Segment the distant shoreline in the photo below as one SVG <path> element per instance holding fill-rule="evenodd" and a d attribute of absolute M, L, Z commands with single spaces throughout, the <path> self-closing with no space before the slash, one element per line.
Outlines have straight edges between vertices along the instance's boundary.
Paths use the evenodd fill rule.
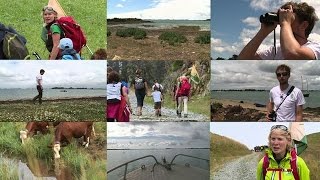
<path fill-rule="evenodd" d="M 59 98 L 46 98 L 48 99 L 44 98 L 42 100 L 43 102 L 48 101 L 61 101 L 78 100 L 87 100 L 85 99 L 92 100 L 99 100 L 104 99 L 107 97 L 105 96 L 97 96 L 93 97 L 75 97 Z M 20 100 L 0 100 L 1 103 L 8 103 L 6 104 L 13 103 L 32 103 L 32 99 L 24 99 Z"/>

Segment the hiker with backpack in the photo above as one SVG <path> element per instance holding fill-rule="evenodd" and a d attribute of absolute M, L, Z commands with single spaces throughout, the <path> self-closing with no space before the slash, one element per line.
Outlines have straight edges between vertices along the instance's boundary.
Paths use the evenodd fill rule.
<path fill-rule="evenodd" d="M 179 79 L 178 86 L 177 84 L 177 89 L 175 94 L 175 98 L 178 99 L 178 104 L 177 111 L 178 117 L 182 117 L 182 105 L 183 107 L 183 114 L 186 119 L 188 116 L 188 108 L 187 104 L 190 98 L 191 94 L 191 85 L 189 81 L 188 77 L 184 76 L 181 76 Z"/>
<path fill-rule="evenodd" d="M 120 80 L 120 76 L 117 72 L 113 70 L 108 74 L 107 81 L 107 107 L 106 112 L 107 118 L 107 122 L 116 122 L 114 121 L 121 122 L 128 122 L 132 111 L 128 95 L 126 91 L 126 87 L 121 84 Z"/>
<path fill-rule="evenodd" d="M 154 103 L 155 115 L 158 116 L 162 116 L 161 113 L 161 104 L 163 100 L 163 96 L 161 91 L 160 90 L 160 86 L 155 86 L 152 93 L 151 94 L 152 98 L 153 96 Z"/>
<path fill-rule="evenodd" d="M 49 59 L 52 60 L 61 59 L 62 55 L 59 47 L 60 39 L 65 38 L 71 38 L 73 45 L 73 49 L 78 53 L 81 51 L 82 47 L 86 45 L 86 38 L 79 24 L 75 21 L 73 17 L 69 16 L 62 17 L 58 18 L 58 13 L 54 9 L 54 8 L 49 6 L 45 6 L 42 11 L 44 23 L 44 28 L 43 26 L 41 38 L 45 42 L 47 50 L 50 52 Z"/>
<path fill-rule="evenodd" d="M 142 71 L 139 69 L 137 69 L 135 73 L 136 75 L 135 79 L 133 85 L 134 83 L 134 88 L 137 101 L 137 116 L 141 116 L 142 114 L 142 110 L 144 99 L 147 93 L 147 84 L 146 80 L 142 77 Z"/>
<path fill-rule="evenodd" d="M 300 180 L 310 180 L 310 172 L 305 162 L 301 157 L 297 156 L 296 151 L 292 146 L 292 142 L 291 135 L 288 128 L 283 125 L 275 125 L 271 127 L 270 133 L 268 138 L 269 142 L 269 148 L 266 149 L 266 154 L 259 162 L 257 168 L 257 180 L 293 180 L 291 179 Z"/>
<path fill-rule="evenodd" d="M 296 87 L 289 85 L 288 81 L 290 77 L 290 72 L 291 70 L 289 66 L 282 64 L 277 67 L 275 73 L 279 82 L 279 86 L 273 87 L 270 91 L 270 95 L 269 93 L 270 100 L 267 105 L 267 112 L 266 117 L 267 121 L 277 121 L 281 122 L 286 121 L 302 121 L 303 117 L 302 118 L 303 112 L 303 104 L 305 104 L 305 100 L 302 91 Z"/>

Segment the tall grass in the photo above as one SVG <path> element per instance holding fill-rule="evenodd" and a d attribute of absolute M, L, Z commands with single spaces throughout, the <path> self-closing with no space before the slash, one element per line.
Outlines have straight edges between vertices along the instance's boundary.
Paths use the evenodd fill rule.
<path fill-rule="evenodd" d="M 1 179 L 10 180 L 18 180 L 19 178 L 18 172 L 18 168 L 15 162 L 9 161 L 11 160 L 6 160 L 5 158 L 0 155 L 0 175 Z"/>
<path fill-rule="evenodd" d="M 39 166 L 36 160 L 39 159 L 49 165 L 54 165 L 53 156 L 53 150 L 47 146 L 52 144 L 54 136 L 54 130 L 50 128 L 51 133 L 44 135 L 36 135 L 32 138 L 29 138 L 23 146 L 21 143 L 19 137 L 19 131 L 23 129 L 26 123 L 18 122 L 20 123 L 5 122 L 7 123 L 2 122 L 0 125 L 0 151 L 7 156 L 16 159 L 21 159 L 32 163 L 35 167 Z M 105 151 L 102 148 L 102 152 L 98 152 L 98 149 L 90 149 L 94 152 L 97 152 L 97 154 L 90 152 L 90 150 L 79 146 L 74 138 L 72 143 L 65 147 L 62 147 L 60 152 L 61 158 L 57 161 L 64 165 L 59 167 L 66 167 L 71 170 L 76 179 L 106 179 L 104 174 L 105 173 L 106 161 Z M 106 122 L 94 123 L 97 136 L 96 137 L 95 143 L 104 147 L 106 140 Z M 6 166 L 0 163 L 0 177 L 6 177 L 1 175 L 1 173 L 8 175 L 9 172 L 6 170 Z M 99 146 L 93 148 L 100 148 Z"/>
<path fill-rule="evenodd" d="M 320 166 L 320 133 L 313 133 L 315 134 L 308 135 L 307 138 L 308 143 L 308 147 L 300 156 L 303 158 L 307 165 L 310 171 L 310 179 L 315 180 L 320 180 L 319 174 Z"/>
<path fill-rule="evenodd" d="M 211 145 L 210 152 L 210 167 L 211 175 L 213 174 L 221 167 L 226 163 L 232 160 L 242 156 L 245 155 L 252 153 L 251 152 L 246 146 L 240 143 L 226 137 L 215 134 L 211 134 L 210 147 Z"/>
<path fill-rule="evenodd" d="M 42 9 L 48 2 L 48 0 L 26 1 L 12 1 L 0 0 L 0 2 L 3 6 L 0 11 L 1 17 L 1 21 L 3 24 L 12 26 L 21 34 L 25 36 L 27 40 L 27 46 L 29 53 L 38 52 L 42 59 L 47 59 L 49 54 L 45 47 L 44 42 L 40 39 L 43 22 L 42 17 Z M 85 1 L 79 0 L 59 0 L 60 4 L 68 16 L 73 16 L 83 29 L 87 38 L 87 43 L 93 52 L 94 51 L 100 48 L 106 48 L 106 1 L 104 0 Z M 91 55 L 87 48 L 83 48 L 82 56 L 86 59 L 90 59 Z M 33 55 L 31 58 L 36 59 Z"/>

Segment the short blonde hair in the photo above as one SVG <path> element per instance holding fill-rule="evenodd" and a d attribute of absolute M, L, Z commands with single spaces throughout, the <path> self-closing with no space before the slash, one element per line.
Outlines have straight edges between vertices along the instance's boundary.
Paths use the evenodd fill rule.
<path fill-rule="evenodd" d="M 286 149 L 288 151 L 290 151 L 292 147 L 292 142 L 291 133 L 289 131 L 285 131 L 285 130 L 278 128 L 274 128 L 276 129 L 272 129 L 269 134 L 268 139 L 269 143 L 268 141 L 268 146 L 271 147 L 271 135 L 275 130 L 279 130 L 281 131 L 281 135 L 285 137 L 287 139 L 288 143 Z"/>

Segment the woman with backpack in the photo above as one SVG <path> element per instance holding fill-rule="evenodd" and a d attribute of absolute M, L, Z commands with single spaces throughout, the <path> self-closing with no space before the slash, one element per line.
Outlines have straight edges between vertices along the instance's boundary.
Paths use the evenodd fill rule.
<path fill-rule="evenodd" d="M 129 116 L 132 111 L 127 93 L 126 88 L 126 87 L 121 84 L 119 75 L 116 71 L 112 71 L 108 74 L 107 81 L 107 108 L 106 112 L 107 116 L 107 122 L 124 121 L 129 121 Z"/>
<path fill-rule="evenodd" d="M 49 59 L 52 60 L 59 59 L 61 58 L 59 54 L 60 49 L 59 48 L 60 39 L 63 38 L 63 33 L 61 28 L 56 23 L 58 16 L 57 12 L 52 8 L 54 7 L 46 6 L 42 9 L 42 13 L 44 22 L 44 26 L 42 30 L 42 32 L 41 39 L 45 42 L 47 50 L 50 52 Z"/>
<path fill-rule="evenodd" d="M 270 133 L 268 138 L 269 142 L 269 147 L 266 151 L 266 155 L 259 161 L 257 169 L 257 180 L 293 180 L 291 179 L 300 180 L 310 180 L 309 170 L 306 164 L 302 158 L 297 156 L 295 149 L 293 149 L 291 144 L 292 142 L 291 135 L 287 127 L 283 125 L 275 125 L 271 127 Z"/>
<path fill-rule="evenodd" d="M 139 68 L 137 71 L 136 69 L 136 76 L 133 84 L 134 84 L 135 93 L 137 101 L 137 116 L 141 116 L 142 114 L 142 110 L 144 99 L 147 93 L 147 83 L 145 79 L 141 77 L 142 72 Z"/>
<path fill-rule="evenodd" d="M 177 112 L 178 117 L 182 117 L 182 107 L 183 105 L 183 110 L 184 118 L 187 118 L 188 116 L 188 105 L 187 105 L 190 98 L 191 93 L 191 85 L 187 76 L 181 76 L 178 83 L 177 88 L 175 95 L 175 99 L 179 100 L 178 101 Z"/>

